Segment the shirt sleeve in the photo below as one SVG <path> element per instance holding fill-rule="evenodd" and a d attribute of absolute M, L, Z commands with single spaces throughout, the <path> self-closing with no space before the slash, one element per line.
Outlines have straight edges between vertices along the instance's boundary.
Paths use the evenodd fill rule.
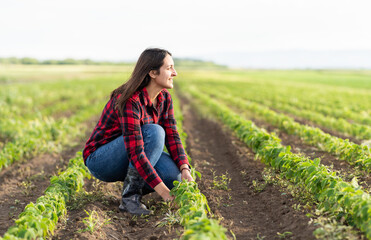
<path fill-rule="evenodd" d="M 122 117 L 119 117 L 121 126 L 123 133 L 123 137 L 129 160 L 136 169 L 142 178 L 153 188 L 157 185 L 162 182 L 161 178 L 160 178 L 150 162 L 147 157 L 144 151 L 144 145 L 140 122 L 141 111 L 137 103 L 130 99 L 126 101 L 124 112 Z"/>
<path fill-rule="evenodd" d="M 165 137 L 165 144 L 169 153 L 174 161 L 178 167 L 179 169 L 182 164 L 188 164 L 189 166 L 189 162 L 187 157 L 178 132 L 177 129 L 176 125 L 176 121 L 174 117 L 174 112 L 172 99 L 170 93 L 168 96 L 168 104 L 166 112 L 164 119 L 163 128 L 164 126 L 166 136 Z"/>

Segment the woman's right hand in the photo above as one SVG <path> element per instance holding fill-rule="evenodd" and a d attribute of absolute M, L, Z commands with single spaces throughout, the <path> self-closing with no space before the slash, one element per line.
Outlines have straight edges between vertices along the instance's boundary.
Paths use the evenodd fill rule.
<path fill-rule="evenodd" d="M 168 192 L 167 192 L 160 197 L 162 197 L 164 201 L 172 201 L 176 198 L 175 197 L 170 195 L 170 191 Z"/>
<path fill-rule="evenodd" d="M 170 195 L 170 191 L 167 187 L 162 181 L 161 183 L 160 183 L 156 186 L 155 186 L 154 190 L 162 197 L 164 201 L 170 201 L 174 200 L 175 197 Z"/>

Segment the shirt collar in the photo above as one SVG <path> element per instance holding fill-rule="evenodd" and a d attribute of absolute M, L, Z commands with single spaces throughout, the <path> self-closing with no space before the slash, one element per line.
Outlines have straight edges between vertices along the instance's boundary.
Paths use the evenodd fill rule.
<path fill-rule="evenodd" d="M 150 98 L 147 90 L 145 86 L 142 90 L 143 95 L 144 103 L 147 107 L 147 105 L 152 105 L 152 102 Z M 157 99 L 157 105 L 160 106 L 160 105 L 163 101 L 163 95 L 162 91 L 158 94 Z M 155 107 L 157 107 L 156 105 Z"/>

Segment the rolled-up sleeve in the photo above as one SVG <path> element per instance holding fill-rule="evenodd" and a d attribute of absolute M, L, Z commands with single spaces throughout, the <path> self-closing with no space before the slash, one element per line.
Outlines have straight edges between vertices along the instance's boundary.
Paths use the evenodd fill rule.
<path fill-rule="evenodd" d="M 124 141 L 128 157 L 133 166 L 137 169 L 141 177 L 153 188 L 157 185 L 162 182 L 161 178 L 160 178 L 150 162 L 147 157 L 144 151 L 144 145 L 140 122 L 141 116 L 141 112 L 139 107 L 136 102 L 129 99 L 125 105 L 123 116 L 119 118 L 123 134 Z"/>
<path fill-rule="evenodd" d="M 178 167 L 179 168 L 181 167 L 180 166 L 184 164 L 188 164 L 189 166 L 189 162 L 185 153 L 185 151 L 180 138 L 176 125 L 176 121 L 174 117 L 174 112 L 172 99 L 169 93 L 167 103 L 168 103 L 165 117 L 164 118 L 163 126 L 165 130 L 166 135 L 165 140 L 165 144 L 169 153 L 174 161 Z"/>

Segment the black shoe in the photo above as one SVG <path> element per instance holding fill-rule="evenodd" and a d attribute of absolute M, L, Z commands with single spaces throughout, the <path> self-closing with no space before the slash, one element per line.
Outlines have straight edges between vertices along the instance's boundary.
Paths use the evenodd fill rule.
<path fill-rule="evenodd" d="M 129 168 L 124 183 L 123 191 L 122 196 L 122 200 L 119 209 L 122 211 L 128 212 L 134 215 L 148 215 L 152 212 L 147 209 L 145 205 L 141 203 L 142 193 L 142 189 L 145 184 L 145 182 L 138 172 L 135 168 Z"/>

